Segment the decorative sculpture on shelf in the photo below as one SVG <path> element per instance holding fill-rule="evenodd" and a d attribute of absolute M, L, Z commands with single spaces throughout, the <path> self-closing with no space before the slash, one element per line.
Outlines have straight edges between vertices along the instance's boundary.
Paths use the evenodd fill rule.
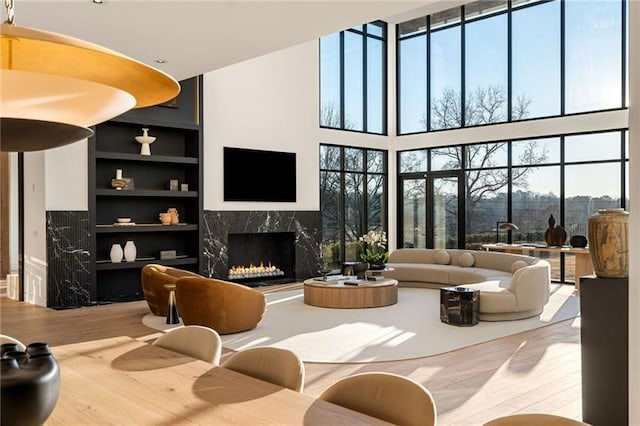
<path fill-rule="evenodd" d="M 169 208 L 167 211 L 167 213 L 169 213 L 171 218 L 171 222 L 170 220 L 171 225 L 177 225 L 179 222 L 179 213 L 178 213 L 176 208 Z"/>
<path fill-rule="evenodd" d="M 587 246 L 588 242 L 587 238 L 585 236 L 581 235 L 573 235 L 570 239 L 570 245 L 575 248 L 584 248 Z"/>
<path fill-rule="evenodd" d="M 116 174 L 115 178 L 111 180 L 111 186 L 117 190 L 122 190 L 125 186 L 126 188 L 126 182 L 123 178 L 122 171 L 122 169 L 116 169 Z"/>
<path fill-rule="evenodd" d="M 595 215 L 588 217 L 588 233 L 590 249 L 590 254 L 595 274 L 601 278 L 627 278 L 629 275 L 629 212 L 625 211 L 621 208 L 610 208 L 606 209 L 600 209 Z"/>
<path fill-rule="evenodd" d="M 567 233 L 563 227 L 559 225 L 555 225 L 556 221 L 552 213 L 548 219 L 549 227 L 544 234 L 546 243 L 550 247 L 560 247 L 564 245 L 566 241 L 567 237 Z"/>
<path fill-rule="evenodd" d="M 142 128 L 143 135 L 135 137 L 135 140 L 141 144 L 141 148 L 140 155 L 150 156 L 151 154 L 149 145 L 155 141 L 156 137 L 149 136 L 148 134 L 149 128 Z"/>
<path fill-rule="evenodd" d="M 179 213 L 178 213 L 176 208 L 168 208 L 167 212 L 163 212 L 159 213 L 159 218 L 163 225 L 178 225 L 179 223 Z"/>

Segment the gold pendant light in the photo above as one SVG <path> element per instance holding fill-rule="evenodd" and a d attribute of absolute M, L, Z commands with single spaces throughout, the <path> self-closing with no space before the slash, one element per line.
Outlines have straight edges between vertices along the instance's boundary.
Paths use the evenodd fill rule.
<path fill-rule="evenodd" d="M 179 82 L 163 72 L 126 56 L 98 45 L 59 34 L 14 25 L 13 0 L 4 0 L 8 15 L 7 19 L 0 27 L 0 150 L 25 152 L 53 148 L 77 141 L 92 135 L 92 131 L 88 127 L 111 119 L 133 108 L 142 108 L 165 102 L 175 97 L 180 91 Z"/>

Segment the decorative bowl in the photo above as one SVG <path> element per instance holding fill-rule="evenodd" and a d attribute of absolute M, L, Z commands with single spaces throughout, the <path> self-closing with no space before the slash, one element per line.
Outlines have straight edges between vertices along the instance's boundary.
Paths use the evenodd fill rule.
<path fill-rule="evenodd" d="M 117 218 L 117 222 L 120 223 L 129 223 L 131 222 L 131 218 Z"/>
<path fill-rule="evenodd" d="M 581 235 L 575 235 L 570 238 L 570 244 L 572 247 L 581 248 L 585 248 L 587 245 L 588 241 L 586 237 Z"/>

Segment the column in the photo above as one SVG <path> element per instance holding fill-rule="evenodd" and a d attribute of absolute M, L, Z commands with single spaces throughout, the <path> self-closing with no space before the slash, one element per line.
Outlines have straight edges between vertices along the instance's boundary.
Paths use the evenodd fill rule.
<path fill-rule="evenodd" d="M 640 311 L 636 308 L 640 302 L 640 24 L 640 1 L 634 0 L 627 0 L 629 4 L 629 74 L 629 160 L 630 164 L 629 175 L 630 186 L 629 191 L 631 201 L 629 239 L 630 244 L 629 299 L 629 401 L 640 401 Z M 640 404 L 629 403 L 629 425 L 640 425 Z"/>

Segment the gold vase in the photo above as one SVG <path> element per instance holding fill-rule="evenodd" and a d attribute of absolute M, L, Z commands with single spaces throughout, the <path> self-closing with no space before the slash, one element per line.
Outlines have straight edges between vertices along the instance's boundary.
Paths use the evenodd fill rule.
<path fill-rule="evenodd" d="M 629 261 L 628 250 L 628 221 L 629 213 L 620 208 L 612 208 L 610 209 L 602 209 L 588 219 L 588 237 L 590 254 L 595 274 L 601 278 L 628 278 Z"/>

